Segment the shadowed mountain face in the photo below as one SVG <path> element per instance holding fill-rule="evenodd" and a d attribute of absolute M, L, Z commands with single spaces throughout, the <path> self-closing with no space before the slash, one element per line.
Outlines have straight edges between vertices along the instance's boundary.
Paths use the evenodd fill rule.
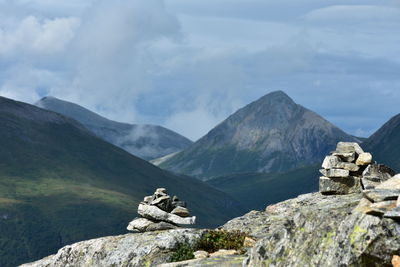
<path fill-rule="evenodd" d="M 400 114 L 398 114 L 392 118 L 386 123 L 376 132 L 363 143 L 363 147 L 368 151 L 372 152 L 375 160 L 379 162 L 383 162 L 387 165 L 394 169 L 396 172 L 400 172 Z"/>
<path fill-rule="evenodd" d="M 208 184 L 227 193 L 245 205 L 250 210 L 263 210 L 267 205 L 289 199 L 305 193 L 316 192 L 318 191 L 318 181 L 320 174 L 318 170 L 321 165 L 317 164 L 297 169 L 282 173 L 247 173 L 235 174 L 213 178 L 207 181 Z"/>
<path fill-rule="evenodd" d="M 56 252 L 61 246 L 82 240 L 102 236 L 126 233 L 127 222 L 137 216 L 136 209 L 143 197 L 152 193 L 156 187 L 166 187 L 171 195 L 176 195 L 187 202 L 192 214 L 198 217 L 198 226 L 206 227 L 218 226 L 233 217 L 241 214 L 243 210 L 234 200 L 223 193 L 197 180 L 186 177 L 179 177 L 160 169 L 97 137 L 76 121 L 61 115 L 26 104 L 0 97 L 0 185 L 0 267 L 15 266 L 20 263 L 31 261 Z"/>
<path fill-rule="evenodd" d="M 269 172 L 284 171 L 318 162 L 330 151 L 334 149 L 338 141 L 359 141 L 354 137 L 350 136 L 315 113 L 297 104 L 283 92 L 277 91 L 267 95 L 239 110 L 212 130 L 205 136 L 188 148 L 161 163 L 161 167 L 177 173 L 182 173 L 198 177 L 202 179 L 234 173 L 253 172 Z"/>
<path fill-rule="evenodd" d="M 35 103 L 39 107 L 59 113 L 76 120 L 83 124 L 89 130 L 99 137 L 111 143 L 120 147 L 134 155 L 142 158 L 148 160 L 157 158 L 183 150 L 193 143 L 192 141 L 172 131 L 160 126 L 150 125 L 135 125 L 117 122 L 107 119 L 99 115 L 76 104 L 58 99 L 53 97 L 46 97 Z"/>

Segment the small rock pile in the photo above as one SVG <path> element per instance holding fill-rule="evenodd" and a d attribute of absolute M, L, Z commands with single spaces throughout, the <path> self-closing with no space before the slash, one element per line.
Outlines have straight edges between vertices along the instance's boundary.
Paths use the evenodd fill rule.
<path fill-rule="evenodd" d="M 382 183 L 374 188 L 363 191 L 363 197 L 355 210 L 361 212 L 368 214 L 377 216 L 390 218 L 399 220 L 400 218 L 400 174 L 399 174 Z"/>
<path fill-rule="evenodd" d="M 365 152 L 362 149 L 359 144 L 350 142 L 339 142 L 335 151 L 328 155 L 324 160 L 320 172 L 324 175 L 320 177 L 319 190 L 322 194 L 347 194 L 360 192 L 364 189 L 372 189 L 389 179 L 396 173 L 387 166 L 373 162 L 371 153 Z"/>
<path fill-rule="evenodd" d="M 180 200 L 175 196 L 171 198 L 167 193 L 166 188 L 158 188 L 152 196 L 146 196 L 143 201 L 139 204 L 138 213 L 142 218 L 136 218 L 130 222 L 127 228 L 130 231 L 141 232 L 163 230 L 173 229 L 178 227 L 178 225 L 190 225 L 195 223 L 196 218 L 195 216 L 191 217 L 189 211 L 186 206 L 186 202 Z"/>

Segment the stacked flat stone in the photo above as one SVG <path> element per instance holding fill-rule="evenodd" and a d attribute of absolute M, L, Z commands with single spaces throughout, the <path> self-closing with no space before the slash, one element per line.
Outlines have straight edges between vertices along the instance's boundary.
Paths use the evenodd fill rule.
<path fill-rule="evenodd" d="M 127 228 L 130 231 L 141 232 L 172 229 L 180 227 L 177 225 L 191 225 L 195 223 L 196 217 L 194 216 L 190 216 L 190 213 L 186 206 L 186 202 L 180 200 L 175 196 L 171 198 L 167 193 L 166 188 L 158 188 L 152 196 L 146 196 L 143 201 L 139 204 L 138 213 L 142 218 L 136 218 L 130 222 Z"/>
<path fill-rule="evenodd" d="M 400 220 L 400 175 L 397 175 L 384 182 L 372 189 L 364 190 L 363 193 L 363 197 L 355 210 L 361 212 L 372 215 L 383 217 L 391 218 L 396 220 Z"/>
<path fill-rule="evenodd" d="M 372 189 L 390 178 L 395 174 L 393 170 L 386 166 L 373 161 L 371 153 L 365 152 L 362 149 L 359 144 L 350 142 L 339 142 L 335 151 L 326 157 L 323 162 L 321 172 L 323 176 L 320 177 L 319 190 L 322 194 L 347 194 L 361 192 L 365 189 Z"/>

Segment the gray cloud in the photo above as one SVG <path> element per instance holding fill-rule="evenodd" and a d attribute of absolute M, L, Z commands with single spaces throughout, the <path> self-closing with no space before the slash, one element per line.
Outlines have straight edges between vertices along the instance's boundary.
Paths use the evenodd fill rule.
<path fill-rule="evenodd" d="M 0 0 L 0 94 L 33 103 L 42 95 L 51 94 L 83 105 L 113 119 L 122 121 L 161 124 L 194 139 L 198 138 L 240 107 L 273 90 L 284 90 L 299 103 L 319 113 L 350 133 L 367 136 L 393 115 L 399 113 L 400 87 L 400 26 L 398 2 L 386 2 L 346 0 L 325 1 L 319 0 L 279 1 L 249 0 L 223 0 L 219 1 L 197 0 L 100 1 L 96 0 L 57 2 L 45 0 L 26 0 L 20 1 Z"/>

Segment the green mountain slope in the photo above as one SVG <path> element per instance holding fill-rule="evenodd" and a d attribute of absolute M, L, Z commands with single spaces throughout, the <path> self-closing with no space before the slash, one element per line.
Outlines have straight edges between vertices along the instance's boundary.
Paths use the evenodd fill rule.
<path fill-rule="evenodd" d="M 144 196 L 152 193 L 156 187 L 166 187 L 171 194 L 175 194 L 188 202 L 189 209 L 198 217 L 198 226 L 216 226 L 235 216 L 240 215 L 243 211 L 236 202 L 225 194 L 199 181 L 186 177 L 175 176 L 131 155 L 127 152 L 96 137 L 75 121 L 58 114 L 29 105 L 0 97 L 0 266 L 4 267 L 34 260 L 53 253 L 62 246 L 78 241 L 101 236 L 125 233 L 126 224 L 136 216 L 137 206 Z"/>
<path fill-rule="evenodd" d="M 400 113 L 392 118 L 379 129 L 370 137 L 362 144 L 366 151 L 372 152 L 375 160 L 379 162 L 383 162 L 387 165 L 394 169 L 396 172 L 400 172 Z"/>
<path fill-rule="evenodd" d="M 283 92 L 277 91 L 267 95 L 239 110 L 213 129 L 205 136 L 183 151 L 162 162 L 159 166 L 177 173 L 181 173 L 197 177 L 204 180 L 209 178 L 237 173 L 252 172 L 280 172 L 305 166 L 319 162 L 322 157 L 335 148 L 337 141 L 359 141 L 358 139 L 347 134 L 317 114 L 297 104 Z"/>
<path fill-rule="evenodd" d="M 291 198 L 296 197 L 300 194 L 308 193 L 318 191 L 318 179 L 320 175 L 318 171 L 320 165 L 314 165 L 282 173 L 269 173 L 271 174 L 254 173 L 236 174 L 225 176 L 215 178 L 207 181 L 207 183 L 229 194 L 234 197 L 242 203 L 249 209 L 261 210 L 265 209 L 266 205 L 279 202 Z"/>

